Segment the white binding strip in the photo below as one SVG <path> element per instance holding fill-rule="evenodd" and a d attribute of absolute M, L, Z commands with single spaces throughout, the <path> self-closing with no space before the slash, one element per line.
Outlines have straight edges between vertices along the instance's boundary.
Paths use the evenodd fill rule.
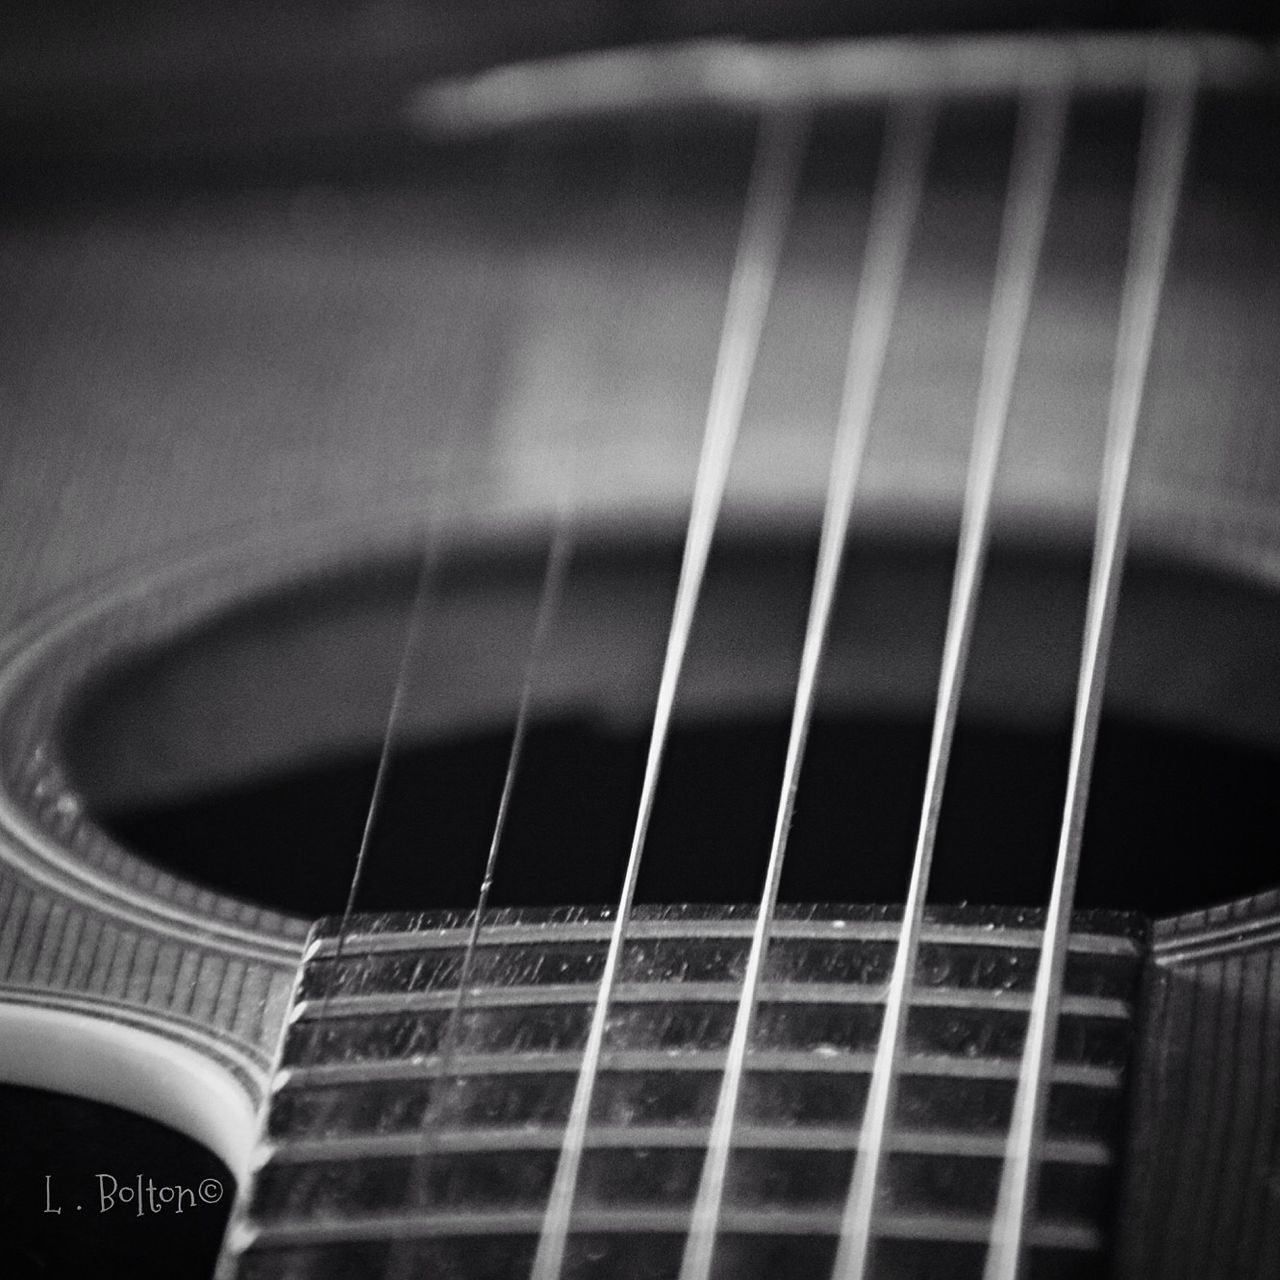
<path fill-rule="evenodd" d="M 242 1184 L 248 1169 L 258 1128 L 257 1107 L 243 1081 L 250 1080 L 265 1086 L 265 1070 L 236 1045 L 218 1038 L 198 1025 L 133 1009 L 120 1011 L 93 1000 L 41 994 L 39 1006 L 9 992 L 0 1008 L 0 1081 L 77 1096 L 133 1111 L 186 1134 L 216 1154 Z"/>
<path fill-rule="evenodd" d="M 1068 101 L 1065 91 L 1028 93 L 1021 102 L 994 281 L 946 635 L 914 861 L 862 1123 L 858 1152 L 846 1202 L 832 1280 L 863 1280 L 868 1263 L 878 1175 L 893 1096 L 893 1080 L 907 995 L 911 989 L 947 770 L 985 561 L 995 480 L 1065 131 Z"/>
<path fill-rule="evenodd" d="M 630 853 L 590 1027 L 534 1261 L 531 1280 L 556 1280 L 561 1271 L 610 999 L 622 951 L 682 665 L 724 491 L 795 190 L 807 129 L 807 118 L 789 113 L 768 116 L 762 121 L 727 302 L 672 617 Z"/>
<path fill-rule="evenodd" d="M 1047 1110 L 1049 1080 L 1045 1064 L 1053 1061 L 1064 965 L 1094 753 L 1128 528 L 1126 495 L 1142 399 L 1194 115 L 1196 72 L 1194 58 L 1184 56 L 1155 64 L 1144 123 L 1119 324 L 1104 462 L 1063 816 L 1052 890 L 983 1280 L 1017 1280 L 1036 1195 L 1039 1162 L 1036 1154 Z"/>
<path fill-rule="evenodd" d="M 710 1273 L 724 1191 L 730 1147 L 758 983 L 772 920 L 824 647 L 846 542 L 854 494 L 856 489 L 921 192 L 933 128 L 933 105 L 919 103 L 895 110 L 890 116 L 864 255 L 864 267 L 856 301 L 843 396 L 782 783 L 764 891 L 754 927 L 742 989 L 680 1271 L 680 1280 L 706 1280 Z"/>

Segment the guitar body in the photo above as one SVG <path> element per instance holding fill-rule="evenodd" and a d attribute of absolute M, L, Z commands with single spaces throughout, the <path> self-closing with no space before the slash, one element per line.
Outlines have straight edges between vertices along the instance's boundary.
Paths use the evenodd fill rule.
<path fill-rule="evenodd" d="M 166 160 L 114 185 L 68 180 L 12 204 L 0 232 L 4 423 L 0 480 L 0 1080 L 135 1110 L 209 1147 L 244 1191 L 265 1159 L 264 1118 L 280 1084 L 308 1015 L 301 964 L 316 918 L 341 915 L 407 635 L 410 677 L 395 730 L 403 753 L 355 906 L 399 947 L 462 947 L 481 877 L 554 530 L 572 529 L 572 557 L 557 620 L 532 678 L 536 729 L 488 919 L 510 947 L 532 946 L 540 910 L 616 901 L 756 140 L 759 103 L 689 88 L 720 54 L 701 46 L 636 62 L 665 93 L 569 109 L 534 75 L 529 122 L 485 115 L 482 80 L 411 98 L 417 133 L 359 163 Z M 1108 685 L 1095 804 L 1083 845 L 1081 904 L 1080 935 L 1126 939 L 1125 1063 L 1096 1252 L 1070 1253 L 1061 1274 L 1260 1277 L 1280 1268 L 1274 1170 L 1280 1157 L 1280 879 L 1268 861 L 1268 771 L 1280 757 L 1280 459 L 1274 349 L 1279 317 L 1275 79 L 1259 46 L 1209 41 L 1143 402 L 1130 496 L 1130 550 Z M 814 955 L 831 940 L 803 928 L 864 928 L 864 911 L 905 893 L 1016 125 L 1017 87 L 954 90 L 956 42 L 873 49 L 943 94 L 852 517 L 850 550 L 823 667 L 810 787 L 783 896 Z M 993 508 L 993 550 L 962 712 L 955 815 L 942 831 L 937 902 L 1010 943 L 1040 928 L 1049 879 L 1079 645 L 1143 124 L 1145 79 L 1087 48 L 1070 119 L 1022 343 Z M 740 937 L 734 914 L 664 915 L 656 905 L 758 900 L 849 343 L 886 115 L 885 94 L 822 84 L 728 479 L 724 513 L 681 687 L 669 785 L 640 888 L 653 938 Z M 314 1251 L 263 1264 L 244 1241 L 271 1227 L 269 1193 L 241 1200 L 225 1274 L 346 1274 Z M 470 1249 L 426 1263 L 445 1275 L 521 1274 L 529 1258 Z M 280 1214 L 337 1221 L 351 1205 L 294 1192 Z M 1032 36 L 1015 47 L 981 45 L 982 67 L 1063 47 Z M 628 1274 L 668 1274 L 669 1253 L 637 1243 Z M 598 946 L 601 912 L 556 918 Z M 954 1273 L 907 1253 L 896 1275 Z M 621 1270 L 620 1254 L 585 1252 L 573 1265 Z"/>

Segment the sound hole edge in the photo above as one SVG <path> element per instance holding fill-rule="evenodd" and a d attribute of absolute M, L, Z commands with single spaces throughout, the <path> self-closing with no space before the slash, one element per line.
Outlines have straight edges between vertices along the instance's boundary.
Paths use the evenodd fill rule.
<path fill-rule="evenodd" d="M 417 566 L 394 558 L 264 595 L 97 673 L 67 709 L 63 741 L 72 779 L 96 822 L 138 855 L 223 892 L 310 917 L 333 911 L 345 899 Z M 1266 643 L 1278 613 L 1273 590 L 1145 556 L 1127 573 L 1082 872 L 1081 905 L 1172 914 L 1266 889 L 1266 834 L 1280 817 L 1268 785 L 1280 760 L 1280 670 Z M 535 686 L 538 712 L 518 781 L 495 887 L 495 906 L 612 901 L 621 877 L 679 550 L 672 540 L 582 547 Z M 875 538 L 852 553 L 842 585 L 782 892 L 785 901 L 900 901 L 913 844 L 953 551 L 942 539 Z M 749 901 L 757 895 L 771 827 L 813 553 L 812 539 L 734 536 L 717 543 L 695 632 L 639 891 L 645 902 Z M 546 549 L 536 544 L 502 555 L 461 552 L 448 558 L 433 583 L 402 729 L 359 903 L 364 910 L 472 906 L 489 841 Z M 1060 805 L 1087 561 L 1083 547 L 1000 544 L 994 550 L 975 638 L 940 838 L 934 901 L 1014 905 L 1043 903 Z"/>

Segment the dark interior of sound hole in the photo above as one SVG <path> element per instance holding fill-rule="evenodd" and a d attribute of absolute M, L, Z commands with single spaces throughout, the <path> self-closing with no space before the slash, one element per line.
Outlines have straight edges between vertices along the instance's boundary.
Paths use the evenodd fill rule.
<path fill-rule="evenodd" d="M 1280 828 L 1279 751 L 1259 736 L 1140 715 L 1142 678 L 1103 718 L 1077 900 L 1083 906 L 1136 909 L 1155 917 L 1215 903 L 1270 887 L 1275 833 Z M 1046 707 L 1035 715 L 1001 714 L 998 706 L 966 704 L 954 747 L 930 898 L 941 903 L 1044 904 L 1060 821 L 1070 737 L 1070 700 L 1088 562 L 1081 551 L 997 547 L 991 580 L 994 613 L 980 617 L 974 646 L 973 681 L 998 689 L 1003 658 L 992 635 L 1002 627 L 998 597 L 1029 575 L 1048 575 L 1044 625 L 1070 633 L 1054 640 L 1033 636 L 1022 648 L 1054 665 Z M 374 747 L 165 801 L 98 811 L 98 817 L 127 846 L 189 877 L 302 915 L 333 913 L 344 903 L 376 772 Z M 895 696 L 850 702 L 822 695 L 807 750 L 781 891 L 784 901 L 901 901 L 921 808 L 933 687 L 895 704 Z M 547 708 L 534 723 L 521 761 L 490 899 L 494 906 L 608 902 L 616 898 L 635 816 L 649 725 L 648 715 L 600 716 L 571 706 Z M 699 707 L 676 716 L 639 880 L 640 900 L 742 902 L 758 896 L 769 848 L 787 735 L 787 707 L 728 697 L 720 710 Z M 509 721 L 452 732 L 442 740 L 403 743 L 394 753 L 356 905 L 367 910 L 468 906 L 475 900 L 497 810 L 512 735 Z M 1116 658 L 1117 680 L 1143 667 L 1144 628 L 1210 649 L 1209 666 L 1226 659 L 1214 651 L 1214 625 L 1234 634 L 1274 619 L 1269 600 L 1251 601 L 1238 626 L 1227 616 L 1235 588 L 1206 580 L 1198 607 L 1204 615 L 1170 629 L 1160 616 L 1134 620 L 1144 598 L 1165 602 L 1181 570 L 1137 563 L 1126 582 L 1137 586 L 1121 612 Z M 944 545 L 907 548 L 903 580 L 892 591 L 918 589 L 924 613 L 941 615 L 913 658 L 936 677 L 951 551 Z M 797 614 L 782 628 L 777 666 L 791 671 L 802 626 L 805 574 L 792 571 L 811 562 L 812 545 L 792 545 L 783 555 L 785 577 L 802 585 L 776 608 Z M 82 742 L 111 698 L 110 685 L 95 691 L 72 724 Z M 854 558 L 841 594 L 890 589 Z M 657 672 L 666 618 L 654 619 L 652 667 Z M 1235 659 L 1247 673 L 1265 680 L 1248 653 Z M 891 631 L 882 658 L 890 662 L 897 649 Z M 674 576 L 674 555 L 664 551 L 663 572 Z"/>

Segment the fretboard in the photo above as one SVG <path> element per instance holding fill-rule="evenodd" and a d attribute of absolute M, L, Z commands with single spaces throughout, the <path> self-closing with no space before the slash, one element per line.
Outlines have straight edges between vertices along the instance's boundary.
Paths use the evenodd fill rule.
<path fill-rule="evenodd" d="M 468 962 L 468 921 L 445 915 L 356 918 L 339 948 L 334 921 L 319 924 L 307 953 L 273 1089 L 253 1181 L 230 1235 L 222 1274 L 239 1278 L 356 1276 L 527 1277 L 537 1245 L 607 949 L 610 921 L 604 912 L 492 913 Z M 771 935 L 734 1125 L 715 1273 L 736 1277 L 830 1274 L 855 1153 L 898 928 L 892 909 L 829 907 L 781 910 Z M 676 1275 L 698 1184 L 750 942 L 751 912 L 708 908 L 640 909 L 630 928 L 610 1009 L 576 1189 L 564 1275 L 612 1277 Z M 1040 942 L 1039 913 L 954 908 L 929 915 L 915 969 L 874 1220 L 873 1274 L 959 1277 L 982 1274 Z M 1143 944 L 1132 919 L 1084 912 L 1073 927 L 1030 1246 L 1031 1275 L 1097 1275 L 1104 1262 L 1122 1132 L 1123 1090 Z"/>

